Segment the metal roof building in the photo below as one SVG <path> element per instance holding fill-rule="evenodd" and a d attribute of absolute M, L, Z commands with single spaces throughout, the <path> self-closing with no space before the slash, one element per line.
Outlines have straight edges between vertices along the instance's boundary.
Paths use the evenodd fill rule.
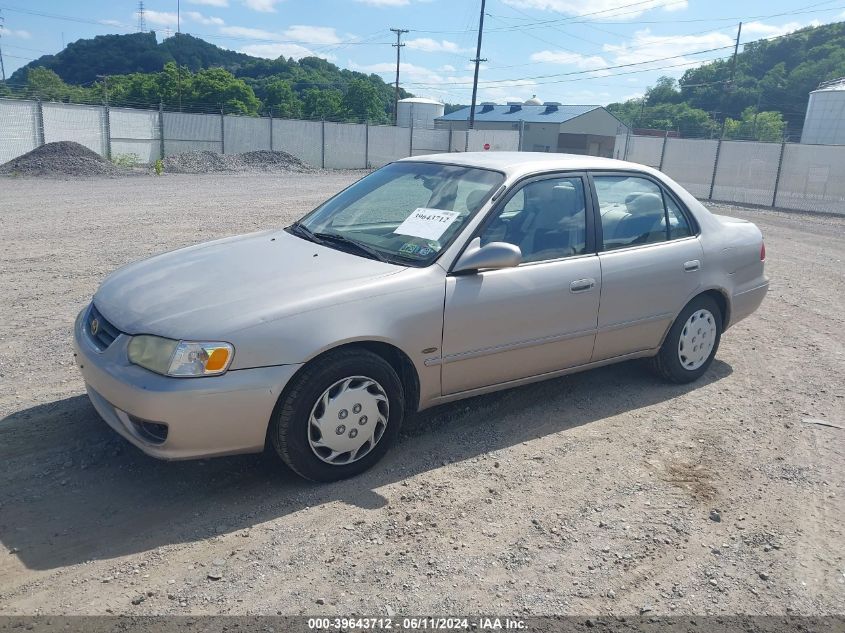
<path fill-rule="evenodd" d="M 595 105 L 565 105 L 555 102 L 546 102 L 541 105 L 518 102 L 511 102 L 506 105 L 483 103 L 475 108 L 475 129 L 512 129 L 521 131 L 520 150 L 531 151 L 560 152 L 612 157 L 617 134 L 625 134 L 627 130 L 623 123 L 603 107 Z M 466 107 L 435 119 L 435 127 L 442 129 L 467 130 L 470 108 Z"/>

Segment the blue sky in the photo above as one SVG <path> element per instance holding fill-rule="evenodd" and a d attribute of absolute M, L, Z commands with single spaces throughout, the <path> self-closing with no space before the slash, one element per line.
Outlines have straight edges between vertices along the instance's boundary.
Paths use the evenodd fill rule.
<path fill-rule="evenodd" d="M 680 77 L 685 69 L 701 62 L 730 55 L 739 20 L 744 21 L 742 42 L 780 35 L 806 25 L 827 23 L 845 19 L 845 0 L 487 0 L 482 57 L 487 59 L 480 72 L 479 100 L 503 102 L 531 97 L 573 104 L 603 104 L 638 96 L 662 74 Z M 181 30 L 226 48 L 265 57 L 318 55 L 342 67 L 379 74 L 392 83 L 395 70 L 395 35 L 388 30 L 393 27 L 410 29 L 403 37 L 401 85 L 414 94 L 456 103 L 469 103 L 480 0 L 180 0 Z M 100 34 L 133 32 L 137 29 L 137 0 L 0 0 L 5 26 L 1 37 L 7 75 L 34 57 L 59 51 L 64 43 Z M 177 0 L 145 0 L 147 29 L 156 30 L 160 40 L 176 30 Z"/>

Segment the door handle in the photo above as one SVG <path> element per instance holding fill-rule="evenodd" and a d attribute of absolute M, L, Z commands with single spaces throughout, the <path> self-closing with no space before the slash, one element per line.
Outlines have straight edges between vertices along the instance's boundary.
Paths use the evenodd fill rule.
<path fill-rule="evenodd" d="M 692 260 L 684 263 L 684 270 L 687 272 L 692 272 L 696 271 L 700 269 L 700 260 Z"/>
<path fill-rule="evenodd" d="M 570 285 L 570 292 L 575 293 L 585 292 L 590 290 L 594 287 L 596 283 L 595 279 L 591 278 L 586 278 L 573 281 Z"/>

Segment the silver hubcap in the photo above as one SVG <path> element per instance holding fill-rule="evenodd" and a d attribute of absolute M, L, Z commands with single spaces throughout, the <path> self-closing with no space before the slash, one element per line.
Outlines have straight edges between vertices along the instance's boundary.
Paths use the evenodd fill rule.
<path fill-rule="evenodd" d="M 308 437 L 312 451 L 324 462 L 334 465 L 346 465 L 361 459 L 373 449 L 383 436 L 388 422 L 389 410 L 388 398 L 382 386 L 374 380 L 363 376 L 353 376 L 337 381 L 322 394 L 312 409 L 309 420 Z"/>
<path fill-rule="evenodd" d="M 681 332 L 678 348 L 678 353 L 681 364 L 687 370 L 694 371 L 701 367 L 708 359 L 715 344 L 717 330 L 715 318 L 712 313 L 704 309 L 695 311 L 688 319 Z"/>

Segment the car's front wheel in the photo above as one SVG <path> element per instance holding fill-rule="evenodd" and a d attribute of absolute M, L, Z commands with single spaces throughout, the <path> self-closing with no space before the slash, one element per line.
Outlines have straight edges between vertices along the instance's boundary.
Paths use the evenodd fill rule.
<path fill-rule="evenodd" d="M 283 395 L 274 413 L 269 430 L 270 444 L 281 459 L 300 476 L 315 481 L 335 481 L 356 475 L 371 467 L 384 455 L 397 436 L 404 416 L 404 395 L 401 382 L 393 368 L 382 357 L 362 349 L 346 349 L 331 353 L 317 359 L 302 369 Z"/>
<path fill-rule="evenodd" d="M 692 300 L 682 311 L 671 328 L 658 354 L 653 359 L 653 366 L 659 375 L 670 382 L 679 383 L 688 383 L 697 379 L 707 371 L 717 352 L 722 331 L 722 314 L 716 302 L 710 296 L 702 295 Z"/>

